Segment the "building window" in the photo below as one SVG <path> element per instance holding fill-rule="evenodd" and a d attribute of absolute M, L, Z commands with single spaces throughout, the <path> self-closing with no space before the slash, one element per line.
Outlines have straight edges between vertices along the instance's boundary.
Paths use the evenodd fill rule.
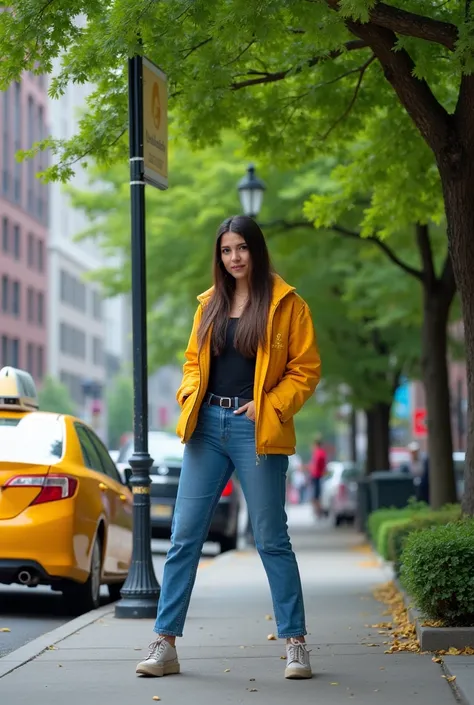
<path fill-rule="evenodd" d="M 60 295 L 61 301 L 80 311 L 85 312 L 86 310 L 86 285 L 78 279 L 64 270 L 61 270 L 60 279 Z"/>
<path fill-rule="evenodd" d="M 3 335 L 2 338 L 2 366 L 10 365 L 9 360 L 9 341 L 7 336 Z"/>
<path fill-rule="evenodd" d="M 37 377 L 40 381 L 43 378 L 44 374 L 44 349 L 42 346 L 38 346 L 37 351 Z"/>
<path fill-rule="evenodd" d="M 2 275 L 2 311 L 8 314 L 9 310 L 9 280 L 7 275 Z"/>
<path fill-rule="evenodd" d="M 38 324 L 42 327 L 44 324 L 44 294 L 42 293 L 38 293 L 37 298 L 37 320 Z"/>
<path fill-rule="evenodd" d="M 41 222 L 45 213 L 43 199 L 43 197 L 46 186 L 40 183 L 38 190 L 37 201 L 37 216 Z M 41 141 L 44 137 L 45 133 L 44 118 L 44 111 L 42 106 L 39 106 L 38 111 L 38 139 Z M 43 158 L 44 152 L 40 151 L 38 155 L 38 168 L 40 172 L 44 170 Z"/>
<path fill-rule="evenodd" d="M 33 376 L 35 376 L 34 359 L 34 348 L 33 344 L 29 343 L 28 342 L 27 349 L 27 371 Z"/>
<path fill-rule="evenodd" d="M 44 244 L 42 240 L 38 240 L 38 246 L 37 259 L 38 271 L 42 273 L 44 272 Z"/>
<path fill-rule="evenodd" d="M 34 322 L 34 292 L 32 288 L 30 287 L 27 292 L 27 316 L 28 322 Z"/>
<path fill-rule="evenodd" d="M 20 315 L 20 284 L 18 281 L 14 281 L 12 287 L 12 314 L 17 317 L 21 316 Z"/>
<path fill-rule="evenodd" d="M 86 359 L 86 336 L 84 332 L 74 327 L 64 323 L 60 323 L 60 350 L 65 354 L 78 359 Z"/>
<path fill-rule="evenodd" d="M 103 365 L 103 360 L 102 339 L 94 337 L 93 340 L 93 364 L 99 366 Z"/>
<path fill-rule="evenodd" d="M 21 85 L 19 82 L 15 82 L 14 114 L 15 154 L 20 150 L 22 146 L 21 142 L 22 126 L 21 99 Z M 16 203 L 21 203 L 21 185 L 22 163 L 16 160 L 15 159 L 14 168 L 14 172 L 15 176 L 14 181 L 14 199 Z"/>
<path fill-rule="evenodd" d="M 27 198 L 27 208 L 30 213 L 34 213 L 35 195 L 35 160 L 30 158 L 27 162 L 28 175 Z M 31 149 L 35 141 L 35 122 L 34 105 L 33 96 L 28 97 L 27 117 L 28 149 Z"/>
<path fill-rule="evenodd" d="M 101 320 L 102 318 L 102 299 L 100 295 L 97 291 L 93 291 L 93 315 L 96 320 Z"/>
<path fill-rule="evenodd" d="M 3 193 L 8 196 L 10 189 L 10 175 L 11 153 L 11 149 L 10 128 L 11 124 L 10 117 L 10 101 L 11 91 L 10 88 L 3 92 L 3 162 L 2 185 Z"/>
<path fill-rule="evenodd" d="M 20 344 L 18 339 L 11 339 L 11 362 L 10 364 L 14 367 L 20 367 Z"/>
<path fill-rule="evenodd" d="M 8 220 L 5 216 L 2 221 L 2 248 L 4 252 L 8 252 L 9 250 L 9 222 Z"/>
<path fill-rule="evenodd" d="M 21 256 L 21 236 L 20 229 L 19 225 L 15 225 L 13 229 L 13 249 L 14 255 L 16 260 L 19 260 Z"/>
<path fill-rule="evenodd" d="M 28 234 L 27 257 L 27 262 L 29 267 L 34 267 L 35 265 L 34 248 L 34 238 L 32 233 Z"/>

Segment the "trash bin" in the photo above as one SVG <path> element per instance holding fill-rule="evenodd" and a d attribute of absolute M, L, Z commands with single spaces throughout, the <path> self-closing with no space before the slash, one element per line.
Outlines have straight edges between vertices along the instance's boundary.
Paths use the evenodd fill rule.
<path fill-rule="evenodd" d="M 355 526 L 357 530 L 365 533 L 367 529 L 367 519 L 371 511 L 370 476 L 364 476 L 359 479 L 357 483 L 358 484 L 357 493 L 357 504 L 355 522 Z"/>
<path fill-rule="evenodd" d="M 412 475 L 403 472 L 387 471 L 381 471 L 370 474 L 370 486 L 371 512 L 381 508 L 387 508 L 391 507 L 400 508 L 407 506 L 409 499 L 415 496 L 415 489 Z"/>

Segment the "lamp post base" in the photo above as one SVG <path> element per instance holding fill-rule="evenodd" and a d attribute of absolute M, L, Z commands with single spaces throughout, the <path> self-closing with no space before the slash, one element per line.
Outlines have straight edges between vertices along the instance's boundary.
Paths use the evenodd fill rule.
<path fill-rule="evenodd" d="M 115 606 L 115 618 L 120 619 L 156 619 L 159 592 L 157 596 L 151 596 L 147 598 L 126 597 L 119 601 Z"/>

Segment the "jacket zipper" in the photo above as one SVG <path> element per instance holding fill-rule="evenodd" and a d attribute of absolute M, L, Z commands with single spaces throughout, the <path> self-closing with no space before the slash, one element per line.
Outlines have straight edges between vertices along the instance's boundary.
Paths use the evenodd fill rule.
<path fill-rule="evenodd" d="M 273 327 L 273 322 L 276 311 L 279 305 L 284 296 L 283 295 L 276 303 L 271 312 L 267 329 L 269 333 L 268 338 L 269 349 L 267 357 L 266 366 L 264 372 L 260 377 L 262 380 L 262 384 L 260 394 L 260 400 L 264 399 L 263 398 L 264 386 L 265 379 L 270 361 L 271 347 L 271 335 Z M 260 412 L 257 416 L 256 435 L 256 464 L 259 465 L 260 461 L 260 456 L 258 452 L 258 432 L 260 416 Z M 259 412 L 260 410 L 261 404 L 259 404 Z"/>

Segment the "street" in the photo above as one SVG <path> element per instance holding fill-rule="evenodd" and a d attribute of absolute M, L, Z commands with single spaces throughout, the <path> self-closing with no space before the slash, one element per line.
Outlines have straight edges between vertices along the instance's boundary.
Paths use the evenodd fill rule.
<path fill-rule="evenodd" d="M 61 593 L 54 592 L 46 587 L 29 588 L 18 586 L 0 586 L 0 629 L 7 628 L 12 631 L 6 633 L 0 632 L 0 658 L 26 644 L 30 641 L 56 628 L 73 618 L 63 612 Z M 163 541 L 152 541 L 154 566 L 157 578 L 161 582 L 164 563 L 169 542 Z M 204 555 L 206 560 L 214 556 L 216 550 L 213 544 L 206 544 Z M 102 588 L 103 604 L 107 604 L 109 600 L 106 586 Z"/>

